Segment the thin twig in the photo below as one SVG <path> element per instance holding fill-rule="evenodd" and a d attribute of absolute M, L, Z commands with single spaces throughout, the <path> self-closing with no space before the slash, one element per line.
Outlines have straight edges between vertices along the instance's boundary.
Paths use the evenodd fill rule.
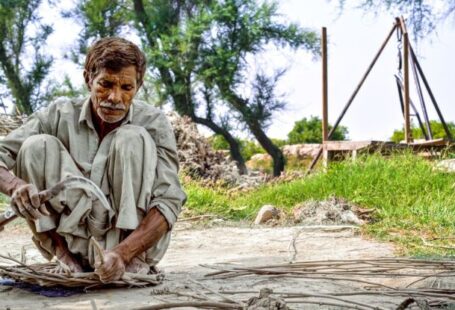
<path fill-rule="evenodd" d="M 201 216 L 197 216 L 186 218 L 182 218 L 177 221 L 179 222 L 187 222 L 191 221 L 202 220 L 204 219 L 218 217 L 215 215 L 199 215 Z"/>
<path fill-rule="evenodd" d="M 451 246 L 435 245 L 430 243 L 422 237 L 421 238 L 421 239 L 424 245 L 428 247 L 444 249 L 453 250 L 455 250 L 455 246 Z"/>
<path fill-rule="evenodd" d="M 292 257 L 290 254 L 289 263 L 293 263 L 295 260 L 298 253 L 298 251 L 296 245 L 296 241 L 302 231 L 302 229 L 298 229 L 294 234 L 288 247 L 289 251 L 290 250 L 292 246 Z"/>
<path fill-rule="evenodd" d="M 213 302 L 176 302 L 172 303 L 164 303 L 156 305 L 152 305 L 139 308 L 135 308 L 135 310 L 146 310 L 165 309 L 176 308 L 187 307 L 204 308 L 227 309 L 242 309 L 242 307 L 237 305 L 227 303 Z"/>
<path fill-rule="evenodd" d="M 189 282 L 190 281 L 193 283 L 198 285 L 212 293 L 221 298 L 223 301 L 231 303 L 238 304 L 241 306 L 245 306 L 246 305 L 242 302 L 238 302 L 228 297 L 224 296 L 218 292 L 201 283 L 200 282 L 193 279 L 189 278 Z"/>

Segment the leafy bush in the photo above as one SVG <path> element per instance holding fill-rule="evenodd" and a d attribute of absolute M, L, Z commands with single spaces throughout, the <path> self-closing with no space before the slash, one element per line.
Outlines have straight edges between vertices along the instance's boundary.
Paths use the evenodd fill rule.
<path fill-rule="evenodd" d="M 242 156 L 245 160 L 249 160 L 254 154 L 265 153 L 265 150 L 259 145 L 253 141 L 244 139 L 236 139 L 240 145 L 240 149 Z M 219 135 L 214 135 L 208 139 L 213 149 L 218 150 L 229 150 L 229 145 L 223 136 Z"/>
<path fill-rule="evenodd" d="M 447 136 L 442 124 L 442 123 L 431 119 L 430 124 L 434 139 L 443 138 L 447 138 Z M 424 135 L 421 130 L 421 128 L 414 124 L 413 123 L 411 127 L 412 135 L 413 139 L 425 139 Z M 390 140 L 397 143 L 404 140 L 404 129 L 399 130 L 395 130 Z M 447 125 L 452 136 L 455 137 L 455 123 L 451 122 L 447 123 Z"/>
<path fill-rule="evenodd" d="M 311 116 L 309 119 L 305 118 L 301 120 L 296 122 L 292 130 L 288 134 L 288 144 L 313 143 L 322 143 L 322 121 L 319 117 L 315 116 Z M 348 136 L 348 131 L 347 127 L 342 126 L 338 126 L 330 139 L 335 141 L 346 140 Z M 329 130 L 333 127 L 329 124 Z"/>

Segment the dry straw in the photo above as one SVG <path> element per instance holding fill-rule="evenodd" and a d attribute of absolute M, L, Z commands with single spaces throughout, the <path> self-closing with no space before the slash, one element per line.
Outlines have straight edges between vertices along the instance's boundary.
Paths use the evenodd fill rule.
<path fill-rule="evenodd" d="M 165 276 L 161 273 L 153 274 L 147 274 L 125 273 L 120 280 L 108 283 L 101 282 L 98 276 L 93 272 L 73 273 L 66 267 L 60 263 L 54 262 L 28 265 L 11 257 L 0 255 L 0 257 L 15 264 L 11 265 L 0 265 L 0 277 L 7 278 L 26 283 L 39 285 L 43 287 L 52 287 L 87 288 L 97 288 L 109 286 L 122 287 L 143 287 L 161 284 Z M 64 272 L 55 272 L 57 269 Z"/>

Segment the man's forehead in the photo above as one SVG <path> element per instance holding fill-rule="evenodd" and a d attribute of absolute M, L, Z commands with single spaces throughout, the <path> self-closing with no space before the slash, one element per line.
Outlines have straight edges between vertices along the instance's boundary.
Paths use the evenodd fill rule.
<path fill-rule="evenodd" d="M 136 69 L 133 65 L 128 67 L 122 68 L 119 70 L 114 70 L 107 68 L 102 68 L 99 72 L 97 76 L 99 79 L 110 80 L 136 80 Z"/>

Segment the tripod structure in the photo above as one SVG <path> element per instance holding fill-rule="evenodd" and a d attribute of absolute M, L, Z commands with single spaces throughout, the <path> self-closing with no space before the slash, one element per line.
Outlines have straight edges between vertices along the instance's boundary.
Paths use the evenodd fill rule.
<path fill-rule="evenodd" d="M 323 86 L 323 115 L 322 119 L 323 135 L 323 144 L 314 158 L 309 167 L 307 173 L 311 172 L 323 153 L 324 144 L 328 142 L 348 110 L 365 81 L 390 40 L 393 34 L 396 33 L 398 43 L 399 67 L 398 72 L 395 76 L 400 103 L 404 119 L 405 144 L 409 145 L 413 142 L 410 117 L 415 116 L 421 129 L 426 141 L 433 141 L 433 135 L 425 101 L 423 93 L 422 82 L 447 136 L 448 141 L 453 142 L 453 138 L 423 71 L 410 42 L 405 21 L 403 17 L 397 17 L 385 40 L 371 62 L 340 114 L 331 130 L 327 131 L 328 126 L 327 109 L 327 47 L 326 28 L 322 28 Z M 422 118 L 410 96 L 410 70 L 411 68 L 423 116 Z M 412 108 L 413 114 L 410 113 Z"/>

